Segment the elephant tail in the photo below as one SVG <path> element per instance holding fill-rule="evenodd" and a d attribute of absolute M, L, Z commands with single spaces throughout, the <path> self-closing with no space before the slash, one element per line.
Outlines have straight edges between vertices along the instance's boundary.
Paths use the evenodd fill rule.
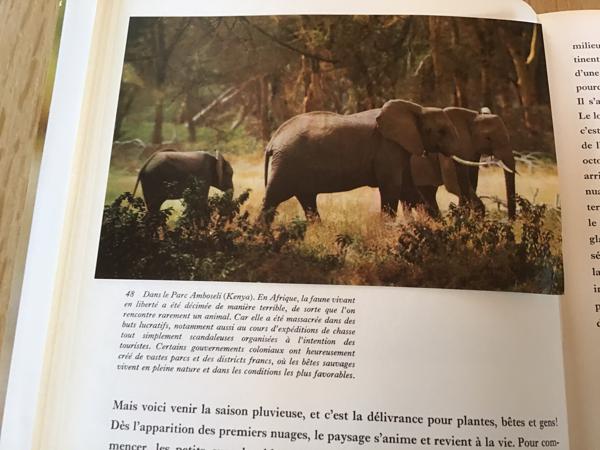
<path fill-rule="evenodd" d="M 268 181 L 268 175 L 269 161 L 273 153 L 272 149 L 268 147 L 265 151 L 264 166 L 264 183 L 266 188 Z"/>
<path fill-rule="evenodd" d="M 132 195 L 134 198 L 136 193 L 138 186 L 140 182 L 141 175 L 145 170 L 148 165 L 154 158 L 157 154 L 164 152 L 174 152 L 177 150 L 170 148 L 164 148 L 166 149 L 161 149 L 156 151 L 149 156 L 140 169 L 138 173 L 138 174 Z"/>
<path fill-rule="evenodd" d="M 136 180 L 136 181 L 132 195 L 134 198 L 140 181 L 140 176 L 138 172 L 138 176 Z"/>

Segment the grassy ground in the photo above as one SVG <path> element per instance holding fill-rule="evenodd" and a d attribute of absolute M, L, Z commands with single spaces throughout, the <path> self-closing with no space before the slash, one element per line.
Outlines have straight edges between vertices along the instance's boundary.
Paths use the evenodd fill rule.
<path fill-rule="evenodd" d="M 367 234 L 382 226 L 380 218 L 380 202 L 378 189 L 366 187 L 347 192 L 330 194 L 323 194 L 318 197 L 318 207 L 323 223 L 312 228 L 319 233 L 333 227 L 338 233 L 346 232 Z M 251 189 L 250 199 L 244 206 L 254 218 L 258 215 L 264 194 L 263 169 L 263 153 L 258 151 L 251 154 L 226 156 L 234 168 L 234 184 L 236 193 Z M 516 181 L 518 194 L 534 203 L 545 204 L 551 207 L 557 206 L 559 189 L 556 165 L 547 164 L 532 171 L 525 167 L 518 167 L 519 174 Z M 117 196 L 127 191 L 132 192 L 138 175 L 131 169 L 137 165 L 132 163 L 127 165 L 129 169 L 118 167 L 111 167 L 106 198 L 106 204 L 111 203 Z M 481 168 L 479 180 L 478 194 L 485 197 L 497 197 L 505 201 L 504 177 L 501 168 Z M 277 222 L 286 223 L 296 217 L 303 217 L 303 212 L 296 199 L 292 198 L 278 207 Z M 438 191 L 437 199 L 441 209 L 446 211 L 451 202 L 457 203 L 457 198 L 441 187 Z M 181 202 L 177 200 L 165 202 L 164 207 L 172 207 L 177 211 L 181 211 Z M 497 210 L 497 206 L 493 201 L 483 198 L 489 210 Z M 400 214 L 397 220 L 401 222 L 406 219 Z M 137 195 L 141 195 L 141 188 L 138 187 Z"/>
<path fill-rule="evenodd" d="M 549 206 L 541 220 L 521 217 L 513 224 L 505 223 L 506 212 L 498 212 L 496 203 L 488 202 L 488 219 L 474 228 L 467 217 L 456 217 L 443 224 L 437 223 L 417 212 L 390 220 L 381 216 L 378 189 L 362 188 L 349 192 L 320 195 L 317 201 L 322 221 L 308 225 L 302 239 L 281 238 L 285 245 L 281 248 L 269 237 L 245 232 L 231 241 L 235 251 L 212 248 L 212 257 L 194 256 L 197 260 L 189 275 L 178 272 L 175 279 L 216 279 L 236 281 L 249 281 L 421 286 L 511 290 L 535 292 L 556 292 L 561 289 L 562 268 L 555 258 L 561 253 L 560 213 L 555 208 L 558 198 L 558 179 L 555 165 L 548 163 L 533 170 L 518 166 L 517 193 L 530 202 Z M 258 215 L 264 193 L 262 151 L 227 157 L 234 169 L 234 185 L 237 194 L 249 189 L 250 195 L 240 208 L 249 214 L 249 223 L 253 223 Z M 111 167 L 106 198 L 107 205 L 124 192 L 133 190 L 136 180 L 135 163 Z M 498 168 L 485 168 L 480 171 L 479 195 L 505 200 L 503 172 Z M 290 226 L 298 217 L 303 219 L 302 209 L 294 198 L 279 206 L 274 228 Z M 181 201 L 167 201 L 162 208 L 172 207 L 175 211 L 167 221 L 174 228 L 184 210 Z M 441 187 L 438 192 L 438 202 L 444 212 L 456 198 Z M 512 279 L 534 266 L 535 270 L 518 281 Z M 540 256 L 514 255 L 519 252 L 538 252 Z M 208 268 L 199 268 L 205 258 L 212 265 Z M 494 278 L 499 273 L 507 276 L 496 284 Z M 537 226 L 546 236 L 535 236 Z M 474 266 L 484 277 L 470 270 Z M 182 251 L 170 248 L 167 252 L 176 253 Z M 536 248 L 536 241 L 545 242 Z M 457 260 L 447 264 L 448 258 Z M 548 242 L 548 251 L 542 247 Z M 511 243 L 514 237 L 517 247 Z M 273 253 L 272 246 L 279 248 Z"/>

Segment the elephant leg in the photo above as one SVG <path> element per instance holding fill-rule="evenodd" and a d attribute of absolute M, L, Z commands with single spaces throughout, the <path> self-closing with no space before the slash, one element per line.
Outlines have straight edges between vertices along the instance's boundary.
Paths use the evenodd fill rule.
<path fill-rule="evenodd" d="M 164 190 L 160 185 L 156 185 L 153 183 L 145 182 L 147 183 L 142 183 L 143 195 L 147 210 L 146 215 L 147 224 L 150 225 L 149 230 L 150 228 L 154 238 L 162 240 L 166 234 L 165 223 L 161 224 L 162 221 L 159 214 L 162 204 L 167 200 L 168 196 Z"/>
<path fill-rule="evenodd" d="M 425 205 L 425 210 L 431 217 L 435 218 L 439 218 L 441 215 L 439 207 L 437 203 L 436 195 L 438 188 L 437 186 L 421 186 L 417 188 Z"/>
<path fill-rule="evenodd" d="M 281 189 L 279 189 L 270 182 L 267 186 L 265 196 L 261 210 L 260 214 L 260 218 L 266 225 L 270 225 L 273 221 L 275 216 L 276 209 L 279 204 L 287 200 L 293 196 L 292 194 L 289 194 Z"/>
<path fill-rule="evenodd" d="M 423 201 L 419 192 L 419 191 L 413 186 L 403 188 L 400 197 L 399 201 L 403 209 L 404 216 L 408 219 L 411 211 L 412 210 L 424 205 Z"/>
<path fill-rule="evenodd" d="M 478 214 L 485 215 L 485 206 L 482 200 L 474 193 L 472 193 L 472 196 L 470 200 L 470 203 Z"/>
<path fill-rule="evenodd" d="M 151 200 L 147 200 L 147 208 L 149 213 L 158 213 L 162 204 L 166 200 L 161 199 L 159 200 L 153 199 Z"/>
<path fill-rule="evenodd" d="M 210 216 L 211 214 L 208 205 L 208 200 L 210 188 L 210 184 L 202 182 L 198 187 L 196 192 L 194 194 L 195 196 L 193 205 L 187 205 L 185 209 L 190 208 L 191 211 L 194 211 L 194 215 L 198 220 L 198 222 L 201 227 L 205 227 L 210 220 Z M 184 184 L 181 189 L 184 190 Z M 179 198 L 179 195 L 175 196 Z"/>
<path fill-rule="evenodd" d="M 481 214 L 485 214 L 485 207 L 483 203 L 476 193 L 477 189 L 478 182 L 479 168 L 470 168 L 470 174 L 469 172 L 470 179 L 470 183 L 472 199 L 472 203 L 474 206 L 476 211 L 480 212 Z"/>
<path fill-rule="evenodd" d="M 160 187 L 155 187 L 154 185 L 146 183 L 147 184 L 142 184 L 143 194 L 147 209 L 148 213 L 158 213 L 162 205 L 167 198 L 167 197 L 163 191 Z"/>
<path fill-rule="evenodd" d="M 471 206 L 477 214 L 485 214 L 485 207 L 481 199 L 477 196 L 472 184 L 474 176 L 477 184 L 478 172 L 477 168 L 465 167 L 461 166 L 458 170 L 458 178 L 460 190 L 462 194 L 459 198 L 459 206 Z"/>
<path fill-rule="evenodd" d="M 381 213 L 390 217 L 395 218 L 397 214 L 398 205 L 399 199 L 395 192 L 388 190 L 380 188 L 381 206 Z"/>
<path fill-rule="evenodd" d="M 307 221 L 319 221 L 320 217 L 318 212 L 316 200 L 318 194 L 297 194 L 296 197 L 300 203 L 304 211 Z"/>
<path fill-rule="evenodd" d="M 464 208 L 470 205 L 470 192 L 471 188 L 470 179 L 471 174 L 470 170 L 471 168 L 466 167 L 455 162 L 458 186 L 458 190 L 459 206 Z"/>
<path fill-rule="evenodd" d="M 478 182 L 479 168 L 474 167 L 470 167 L 472 168 L 469 168 L 469 177 L 472 189 L 475 193 L 477 190 Z"/>

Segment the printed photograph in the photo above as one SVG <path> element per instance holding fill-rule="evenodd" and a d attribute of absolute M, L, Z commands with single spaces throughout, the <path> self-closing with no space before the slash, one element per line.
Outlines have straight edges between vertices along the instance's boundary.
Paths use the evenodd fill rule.
<path fill-rule="evenodd" d="M 423 16 L 286 16 L 210 17 L 133 17 L 130 21 L 116 116 L 96 269 L 96 278 L 327 284 L 418 287 L 562 294 L 563 276 L 560 197 L 542 32 L 538 24 L 481 19 Z"/>

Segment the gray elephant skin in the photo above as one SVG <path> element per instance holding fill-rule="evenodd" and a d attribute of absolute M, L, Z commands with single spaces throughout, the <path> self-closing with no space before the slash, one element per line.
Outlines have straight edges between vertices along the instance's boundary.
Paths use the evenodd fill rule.
<path fill-rule="evenodd" d="M 508 217 L 514 220 L 516 213 L 516 194 L 515 183 L 516 165 L 508 131 L 502 119 L 497 115 L 489 113 L 481 113 L 469 109 L 454 107 L 448 107 L 443 110 L 451 120 L 457 130 L 460 144 L 457 151 L 453 156 L 463 162 L 460 164 L 444 155 L 438 155 L 425 159 L 421 159 L 421 166 L 417 168 L 413 167 L 411 172 L 414 187 L 407 186 L 400 199 L 409 204 L 418 204 L 420 199 L 413 189 L 415 188 L 421 195 L 425 192 L 434 197 L 438 186 L 443 184 L 449 192 L 458 196 L 460 205 L 469 204 L 479 211 L 484 211 L 484 205 L 476 194 L 480 166 L 489 164 L 480 162 L 481 156 L 491 156 L 496 165 L 504 170 Z M 430 177 L 430 173 L 439 173 L 438 179 Z"/>
<path fill-rule="evenodd" d="M 133 193 L 134 197 L 139 183 L 141 184 L 146 205 L 149 212 L 158 212 L 162 204 L 168 199 L 177 199 L 181 198 L 185 189 L 190 185 L 190 181 L 195 178 L 203 182 L 201 196 L 204 200 L 208 199 L 209 188 L 212 186 L 224 192 L 233 190 L 233 169 L 220 153 L 214 156 L 207 152 L 201 151 L 182 152 L 169 149 L 164 149 L 151 155 L 145 162 L 139 172 Z"/>
<path fill-rule="evenodd" d="M 407 174 L 411 169 L 411 158 L 422 158 L 425 153 L 439 153 L 451 155 L 457 151 L 458 137 L 455 127 L 442 109 L 426 107 L 404 100 L 389 100 L 383 107 L 345 116 L 329 112 L 312 112 L 295 116 L 279 127 L 272 137 L 265 150 L 265 183 L 266 189 L 261 216 L 269 223 L 273 220 L 275 210 L 279 204 L 293 197 L 297 198 L 308 218 L 319 218 L 316 200 L 318 194 L 347 191 L 364 186 L 379 187 L 382 210 L 395 216 L 403 187 L 409 180 Z M 271 158 L 271 169 L 269 175 L 269 162 Z"/>

